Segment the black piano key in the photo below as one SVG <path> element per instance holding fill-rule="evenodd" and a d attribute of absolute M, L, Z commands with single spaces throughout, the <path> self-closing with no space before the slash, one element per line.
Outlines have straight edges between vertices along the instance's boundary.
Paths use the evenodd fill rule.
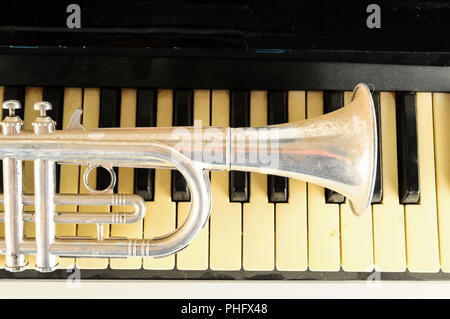
<path fill-rule="evenodd" d="M 136 125 L 138 127 L 152 127 L 156 126 L 157 95 L 157 91 L 154 89 L 139 89 L 137 93 Z M 136 168 L 134 176 L 134 193 L 142 197 L 146 201 L 154 201 L 154 181 L 155 171 L 154 169 Z"/>
<path fill-rule="evenodd" d="M 248 127 L 250 124 L 250 115 L 249 92 L 242 90 L 232 90 L 230 100 L 230 127 Z M 229 191 L 230 201 L 235 202 L 249 202 L 250 180 L 250 176 L 248 172 L 231 171 L 229 176 Z"/>
<path fill-rule="evenodd" d="M 64 91 L 64 87 L 43 87 L 43 100 L 52 103 L 52 110 L 47 111 L 47 115 L 51 117 L 56 123 L 56 129 L 61 131 L 63 123 L 63 113 Z M 59 193 L 60 177 L 60 166 L 56 164 L 56 192 Z"/>
<path fill-rule="evenodd" d="M 21 104 L 22 108 L 18 110 L 15 111 L 15 114 L 21 118 L 23 121 L 24 119 L 25 97 L 25 87 L 19 86 L 5 86 L 4 89 L 4 94 L 3 99 L 4 101 L 9 100 L 18 100 Z M 3 193 L 3 173 L 2 169 L 3 169 L 2 161 L 0 161 L 0 193 Z M 9 110 L 3 110 L 2 108 L 2 119 L 9 114 Z"/>
<path fill-rule="evenodd" d="M 180 89 L 174 91 L 173 102 L 173 126 L 193 126 L 193 91 Z M 172 173 L 172 201 L 181 201 L 185 202 L 190 201 L 190 194 L 188 186 L 184 178 L 180 172 L 173 170 Z"/>
<path fill-rule="evenodd" d="M 286 123 L 288 120 L 287 95 L 287 92 L 283 90 L 275 90 L 269 91 L 268 98 L 268 125 Z M 268 175 L 268 199 L 270 203 L 284 202 L 288 202 L 288 178 L 272 175 Z"/>
<path fill-rule="evenodd" d="M 417 137 L 416 114 L 416 97 L 415 93 L 402 93 L 396 94 L 397 116 L 397 140 L 398 162 L 399 199 L 401 204 L 418 204 L 420 193 L 419 182 Z"/>
<path fill-rule="evenodd" d="M 99 126 L 100 128 L 115 127 L 119 127 L 120 125 L 121 94 L 121 90 L 118 88 L 102 88 L 100 96 L 100 111 Z M 97 189 L 100 190 L 104 189 L 108 187 L 111 181 L 110 174 L 105 169 L 99 168 L 101 169 L 97 169 Z M 115 174 L 118 178 L 118 168 L 114 167 Z M 113 191 L 117 194 L 117 186 L 118 182 L 117 181 Z"/>
<path fill-rule="evenodd" d="M 377 164 L 376 162 L 377 169 L 375 182 L 373 195 L 372 200 L 372 204 L 380 204 L 382 201 L 382 164 L 381 131 L 381 124 L 380 103 L 379 92 L 374 92 L 372 95 L 374 103 L 375 111 L 377 122 L 377 136 L 378 142 L 377 146 L 378 150 L 377 155 Z"/>
<path fill-rule="evenodd" d="M 64 87 L 43 87 L 43 101 L 49 101 L 52 105 L 52 110 L 47 111 L 47 115 L 51 117 L 56 123 L 56 129 L 61 131 L 63 123 L 63 113 L 64 91 Z"/>
<path fill-rule="evenodd" d="M 324 114 L 332 112 L 344 106 L 343 96 L 343 92 L 339 91 L 324 91 Z M 341 204 L 345 202 L 345 197 L 339 193 L 329 189 L 325 188 L 325 197 L 326 203 L 332 203 Z"/>

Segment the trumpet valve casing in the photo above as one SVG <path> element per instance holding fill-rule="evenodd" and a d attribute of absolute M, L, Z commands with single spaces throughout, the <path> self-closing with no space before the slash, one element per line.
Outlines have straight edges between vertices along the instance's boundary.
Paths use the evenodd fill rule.
<path fill-rule="evenodd" d="M 6 249 L 5 256 L 5 269 L 14 272 L 23 271 L 27 264 L 26 256 L 20 252 L 20 246 L 23 240 L 24 234 L 23 207 L 22 161 L 11 157 L 4 157 L 3 164 L 4 202 L 5 218 L 4 216 L 5 226 L 5 245 Z M 3 109 L 9 109 L 9 115 L 1 122 L 3 136 L 13 136 L 21 133 L 24 123 L 19 117 L 14 114 L 16 110 L 21 108 L 20 102 L 13 100 L 3 102 Z"/>

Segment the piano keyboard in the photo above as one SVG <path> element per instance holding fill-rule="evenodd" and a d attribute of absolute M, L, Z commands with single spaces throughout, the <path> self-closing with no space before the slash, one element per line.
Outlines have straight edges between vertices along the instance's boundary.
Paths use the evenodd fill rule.
<path fill-rule="evenodd" d="M 158 259 L 146 258 L 111 259 L 59 258 L 60 267 L 108 271 L 108 275 L 141 278 L 257 278 L 272 279 L 314 277 L 314 273 L 341 273 L 367 273 L 360 278 L 367 278 L 371 272 L 450 273 L 450 133 L 450 93 L 411 93 L 375 92 L 374 97 L 380 123 L 380 147 L 379 170 L 372 208 L 361 218 L 353 216 L 347 201 L 341 195 L 301 181 L 252 173 L 232 172 L 210 172 L 213 205 L 210 221 L 189 246 L 178 254 Z M 31 130 L 30 123 L 38 114 L 33 109 L 34 102 L 45 99 L 53 104 L 52 116 L 58 123 L 57 129 L 67 128 L 71 114 L 77 108 L 83 108 L 83 125 L 88 128 L 103 127 L 166 126 L 191 125 L 198 120 L 205 126 L 259 126 L 311 118 L 333 110 L 332 106 L 340 107 L 350 101 L 351 92 L 325 91 L 271 91 L 91 88 L 25 87 L 0 87 L 0 98 L 20 100 L 24 107 L 18 113 L 25 122 L 25 129 Z M 178 173 L 165 170 L 118 168 L 117 192 L 139 194 L 146 200 L 147 212 L 144 222 L 128 225 L 103 225 L 104 237 L 151 238 L 171 231 L 182 223 L 189 209 L 189 193 L 184 180 Z M 58 191 L 65 194 L 87 193 L 81 178 L 86 167 L 60 165 L 57 177 Z M 96 225 L 57 224 L 57 236 L 97 236 Z M 109 183 L 108 174 L 100 169 L 89 176 L 91 184 L 104 189 Z M 24 165 L 24 192 L 33 193 L 33 165 L 27 161 Z M 60 211 L 111 211 L 111 207 L 67 206 L 56 207 Z M 25 232 L 27 237 L 34 237 L 34 226 L 27 223 Z M 4 268 L 4 256 L 0 256 L 0 268 Z M 30 267 L 34 265 L 33 256 L 28 256 Z M 2 272 L 3 277 L 21 275 Z M 5 234 L 1 226 L 0 237 Z"/>

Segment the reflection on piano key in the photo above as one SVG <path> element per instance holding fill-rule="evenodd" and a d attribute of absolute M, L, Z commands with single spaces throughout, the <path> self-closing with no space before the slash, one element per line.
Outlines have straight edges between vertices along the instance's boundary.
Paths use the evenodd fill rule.
<path fill-rule="evenodd" d="M 209 221 L 186 248 L 179 252 L 176 257 L 177 264 L 177 268 L 183 270 L 204 270 L 208 268 L 208 248 L 209 244 L 208 240 L 209 228 Z M 210 116 L 210 92 L 207 90 L 195 90 L 193 99 L 194 103 L 193 110 L 193 114 L 194 120 L 201 121 L 203 126 L 209 126 Z M 177 226 L 180 227 L 187 218 L 191 204 L 190 202 L 179 202 L 177 205 Z"/>
<path fill-rule="evenodd" d="M 229 193 L 229 173 L 225 171 L 211 172 L 212 202 L 212 208 L 210 220 L 210 268 L 213 270 L 237 270 L 241 269 L 241 251 L 242 211 L 242 205 L 239 203 L 230 202 Z M 211 108 L 211 125 L 216 126 L 229 127 L 230 101 L 230 95 L 229 91 L 225 91 L 213 90 L 211 99 L 212 103 Z"/>
<path fill-rule="evenodd" d="M 269 91 L 268 98 L 268 125 L 286 123 L 288 120 L 287 95 L 286 91 L 278 90 Z M 284 177 L 269 175 L 268 178 L 268 194 L 269 202 L 273 203 L 280 202 L 288 202 L 288 179 Z"/>
<path fill-rule="evenodd" d="M 412 93 L 397 93 L 397 135 L 398 157 L 399 181 L 399 195 L 400 203 L 405 204 L 418 204 L 419 200 L 419 180 L 417 147 L 417 129 L 416 125 L 417 121 L 416 116 L 416 94 Z"/>
<path fill-rule="evenodd" d="M 435 170 L 438 217 L 440 253 L 440 264 L 443 272 L 450 272 L 450 183 L 450 146 L 449 142 L 450 138 L 450 93 L 433 93 L 434 125 L 434 144 L 436 171 Z"/>
<path fill-rule="evenodd" d="M 374 255 L 375 271 L 398 272 L 405 271 L 406 267 L 406 258 L 405 237 L 404 214 L 403 206 L 399 204 L 398 193 L 397 157 L 396 136 L 396 114 L 395 97 L 393 93 L 386 93 L 380 92 L 381 125 L 383 182 L 383 196 L 382 203 L 373 205 L 373 221 Z"/>
<path fill-rule="evenodd" d="M 431 93 L 417 93 L 417 130 L 418 142 L 417 147 L 418 151 L 420 190 L 420 201 L 418 205 L 405 205 L 406 240 L 407 264 L 408 270 L 412 272 L 435 272 L 439 271 L 439 257 L 437 216 L 436 205 L 435 173 L 434 164 L 433 125 L 433 118 L 432 97 Z"/>
<path fill-rule="evenodd" d="M 121 94 L 120 127 L 135 127 L 136 123 L 136 89 L 122 89 Z M 143 220 L 135 223 L 122 225 L 114 224 L 111 225 L 111 237 L 121 237 L 141 239 L 143 236 Z M 133 194 L 134 182 L 134 169 L 127 167 L 120 167 L 118 171 L 118 193 L 123 194 Z M 113 269 L 140 269 L 142 264 L 142 258 L 138 257 L 132 257 L 124 259 L 110 259 L 110 267 Z M 111 208 L 113 212 L 124 212 L 122 211 L 132 212 L 132 207 L 118 207 L 116 206 Z"/>
<path fill-rule="evenodd" d="M 144 238 L 151 238 L 167 234 L 174 230 L 176 225 L 176 203 L 171 200 L 171 170 L 159 169 L 155 171 L 155 191 L 154 202 L 146 202 L 146 214 L 144 220 Z M 158 90 L 157 103 L 157 126 L 162 127 L 167 127 L 172 125 L 173 95 L 173 90 Z M 149 257 L 143 259 L 143 269 L 173 269 L 175 265 L 175 256 L 171 255 L 163 258 L 153 258 Z"/>
<path fill-rule="evenodd" d="M 138 127 L 152 127 L 156 126 L 156 117 L 157 99 L 156 101 L 157 94 L 155 89 L 138 89 L 137 98 L 136 125 Z M 142 197 L 146 201 L 152 201 L 154 197 L 154 177 L 155 171 L 154 169 L 136 168 L 134 171 L 134 177 L 135 181 L 134 188 L 134 193 Z"/>
<path fill-rule="evenodd" d="M 270 270 L 274 269 L 274 205 L 268 202 L 267 193 L 267 179 L 266 175 L 255 173 L 250 173 L 251 188 L 249 202 L 243 204 L 243 268 L 246 270 Z M 252 91 L 250 97 L 250 124 L 254 127 L 263 126 L 267 125 L 267 91 Z"/>
<path fill-rule="evenodd" d="M 173 113 L 173 126 L 193 126 L 193 90 L 174 90 Z M 172 174 L 172 201 L 181 201 L 186 202 L 190 201 L 190 196 L 189 189 L 185 180 L 181 173 L 173 169 Z"/>
<path fill-rule="evenodd" d="M 340 267 L 340 254 L 339 205 L 331 204 L 326 204 L 324 196 L 324 188 L 315 184 L 307 183 L 308 205 L 308 232 L 309 254 L 309 268 L 313 271 L 338 271 Z M 307 92 L 307 118 L 309 119 L 323 114 L 323 92 Z"/>
<path fill-rule="evenodd" d="M 250 115 L 249 92 L 242 90 L 231 90 L 230 121 L 230 127 L 248 127 L 250 123 Z M 232 171 L 230 174 L 230 179 L 229 186 L 230 200 L 233 202 L 248 202 L 249 198 L 250 178 L 249 172 L 242 172 Z"/>
<path fill-rule="evenodd" d="M 303 271 L 308 268 L 307 211 L 306 183 L 295 179 L 289 179 L 289 197 L 287 203 L 277 203 L 275 206 L 275 212 L 276 216 L 275 223 L 275 245 L 276 267 L 278 270 Z M 305 91 L 290 91 L 288 94 L 289 122 L 304 120 L 306 116 Z"/>

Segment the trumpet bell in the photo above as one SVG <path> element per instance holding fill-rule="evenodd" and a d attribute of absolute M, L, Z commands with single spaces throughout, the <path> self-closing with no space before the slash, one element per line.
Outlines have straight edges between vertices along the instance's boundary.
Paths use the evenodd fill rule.
<path fill-rule="evenodd" d="M 374 105 L 369 88 L 363 84 L 359 84 L 354 89 L 351 103 L 344 107 L 331 113 L 301 121 L 258 128 L 236 129 L 231 129 L 231 170 L 249 171 L 295 178 L 323 186 L 341 193 L 348 198 L 352 210 L 355 215 L 362 215 L 371 203 L 376 173 L 377 143 L 377 129 Z M 255 160 L 255 152 L 267 155 L 268 159 L 259 158 Z M 239 145 L 247 145 L 244 153 Z M 236 141 L 244 139 L 245 143 Z"/>
<path fill-rule="evenodd" d="M 376 115 L 373 100 L 369 89 L 365 84 L 361 84 L 355 88 L 353 95 L 353 103 L 352 108 L 357 109 L 360 114 L 360 118 L 364 127 L 361 133 L 363 134 L 355 145 L 355 154 L 360 153 L 360 157 L 356 167 L 355 167 L 361 181 L 360 185 L 353 185 L 349 187 L 348 192 L 350 206 L 354 214 L 360 215 L 366 212 L 371 203 L 376 179 L 378 150 L 377 129 Z"/>
<path fill-rule="evenodd" d="M 336 167 L 336 171 L 342 170 L 345 174 L 347 178 L 342 179 L 342 174 L 336 174 L 336 179 L 327 186 L 340 192 L 344 195 L 348 197 L 350 207 L 355 215 L 361 215 L 365 213 L 371 204 L 375 184 L 377 165 L 377 127 L 375 111 L 373 100 L 369 88 L 363 84 L 359 84 L 353 91 L 352 101 L 347 107 L 327 115 L 334 118 L 335 123 L 339 123 L 341 132 L 337 134 L 342 138 L 337 138 L 337 144 L 341 146 L 340 150 L 345 149 L 342 153 L 345 157 L 340 162 L 341 165 Z"/>
<path fill-rule="evenodd" d="M 355 215 L 361 215 L 365 213 L 371 204 L 375 183 L 377 167 L 377 125 L 374 104 L 369 88 L 365 84 L 360 84 L 354 89 L 352 101 L 346 108 L 333 112 L 336 121 L 341 122 L 342 134 L 347 136 L 344 142 L 346 146 L 345 169 L 341 167 L 348 175 L 347 182 L 341 181 L 337 181 L 330 186 L 348 197 L 350 207 Z"/>

